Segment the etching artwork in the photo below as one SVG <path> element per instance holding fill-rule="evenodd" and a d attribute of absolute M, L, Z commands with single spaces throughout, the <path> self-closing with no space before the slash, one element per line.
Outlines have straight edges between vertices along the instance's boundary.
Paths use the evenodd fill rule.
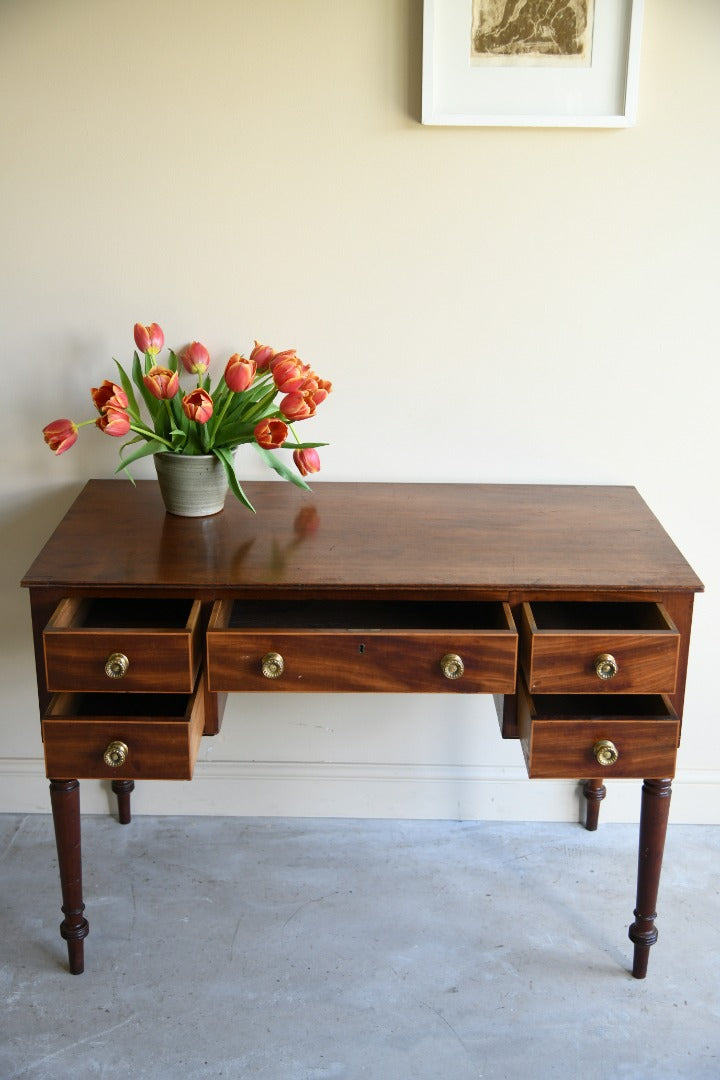
<path fill-rule="evenodd" d="M 594 0 L 472 0 L 471 61 L 476 64 L 531 65 L 589 65 L 591 59 Z"/>

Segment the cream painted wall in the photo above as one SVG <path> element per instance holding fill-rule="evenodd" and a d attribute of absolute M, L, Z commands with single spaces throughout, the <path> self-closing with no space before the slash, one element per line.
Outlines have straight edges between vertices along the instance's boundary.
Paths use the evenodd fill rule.
<path fill-rule="evenodd" d="M 257 338 L 295 347 L 337 386 L 313 432 L 330 440 L 319 480 L 618 482 L 635 484 L 708 585 L 698 602 L 673 820 L 720 821 L 720 721 L 715 676 L 718 623 L 717 341 L 720 157 L 718 132 L 720 5 L 713 0 L 647 0 L 638 125 L 628 131 L 433 129 L 419 125 L 422 4 L 414 0 L 6 0 L 0 6 L 0 297 L 0 337 L 5 369 L 0 497 L 3 551 L 0 746 L 0 811 L 48 810 L 38 729 L 26 599 L 16 582 L 87 477 L 113 475 L 116 444 L 91 431 L 63 458 L 51 458 L 39 429 L 56 415 L 89 416 L 87 389 L 112 372 L 110 357 L 129 358 L 133 322 L 160 321 L 172 343 L 199 337 L 220 362 Z M 232 698 L 221 736 L 204 744 L 194 784 L 144 784 L 135 795 L 136 811 L 574 818 L 580 803 L 575 784 L 526 783 L 518 744 L 501 742 L 489 699 L 383 698 L 327 697 L 244 701 Z M 607 821 L 637 817 L 637 785 L 617 782 L 602 809 Z M 83 784 L 85 810 L 107 809 L 105 787 Z M 262 475 L 248 453 L 247 476 Z"/>

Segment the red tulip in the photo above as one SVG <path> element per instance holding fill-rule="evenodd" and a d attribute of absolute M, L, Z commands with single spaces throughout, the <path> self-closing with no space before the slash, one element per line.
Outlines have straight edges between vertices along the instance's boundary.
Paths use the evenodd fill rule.
<path fill-rule="evenodd" d="M 180 354 L 181 361 L 188 372 L 196 374 L 203 374 L 208 368 L 210 363 L 210 359 L 208 351 L 205 346 L 198 342 L 193 342 L 182 350 Z"/>
<path fill-rule="evenodd" d="M 97 410 L 102 413 L 109 408 L 123 410 L 127 408 L 128 404 L 128 398 L 124 391 L 116 384 L 111 381 L 106 379 L 100 387 L 91 389 L 91 396 Z"/>
<path fill-rule="evenodd" d="M 264 345 L 255 340 L 254 347 L 250 355 L 250 360 L 255 360 L 257 371 L 266 371 L 276 354 L 270 346 Z"/>
<path fill-rule="evenodd" d="M 204 424 L 209 420 L 213 413 L 213 401 L 210 395 L 202 388 L 197 388 L 183 398 L 182 405 L 183 411 L 188 419 Z"/>
<path fill-rule="evenodd" d="M 103 413 L 95 422 L 96 426 L 105 433 L 111 436 L 118 437 L 122 437 L 126 435 L 130 429 L 130 418 L 127 412 L 121 409 L 111 408 L 106 408 Z"/>
<path fill-rule="evenodd" d="M 78 435 L 78 426 L 68 419 L 58 419 L 45 426 L 42 431 L 45 442 L 56 455 L 60 455 L 69 449 L 76 442 Z"/>
<path fill-rule="evenodd" d="M 230 390 L 237 393 L 245 391 L 251 385 L 256 373 L 257 365 L 252 356 L 248 359 L 238 354 L 233 354 L 227 363 L 224 375 L 226 383 Z"/>
<path fill-rule="evenodd" d="M 179 378 L 177 372 L 173 372 L 164 367 L 154 366 L 147 374 L 143 376 L 143 382 L 152 395 L 159 400 L 164 399 L 170 399 L 174 397 L 178 391 L 179 387 Z"/>
<path fill-rule="evenodd" d="M 280 447 L 287 438 L 288 430 L 287 425 L 282 421 L 276 418 L 270 419 L 266 418 L 258 423 L 254 429 L 254 435 L 257 442 L 260 446 L 266 449 L 272 449 Z"/>
<path fill-rule="evenodd" d="M 147 326 L 137 323 L 134 328 L 134 338 L 137 348 L 142 352 L 148 353 L 154 356 L 161 350 L 164 344 L 164 333 L 158 324 L 154 323 Z"/>
<path fill-rule="evenodd" d="M 294 450 L 293 457 L 294 462 L 302 477 L 320 471 L 320 458 L 318 452 L 313 448 Z"/>

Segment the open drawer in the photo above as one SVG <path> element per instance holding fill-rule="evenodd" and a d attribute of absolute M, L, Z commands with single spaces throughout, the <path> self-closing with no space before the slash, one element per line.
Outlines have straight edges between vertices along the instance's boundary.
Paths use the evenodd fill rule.
<path fill-rule="evenodd" d="M 665 695 L 574 696 L 568 695 L 530 695 L 520 677 L 518 691 L 518 727 L 529 776 L 533 778 L 592 778 L 596 777 L 641 778 L 674 776 L 677 750 L 680 734 L 679 719 Z"/>
<path fill-rule="evenodd" d="M 193 695 L 158 694 L 129 695 L 82 693 L 60 693 L 53 696 L 43 717 L 42 726 L 47 776 L 56 779 L 106 778 L 111 779 L 191 779 L 204 727 L 203 682 L 202 676 Z"/>
<path fill-rule="evenodd" d="M 523 603 L 520 653 L 521 665 L 529 690 L 535 694 L 567 693 L 572 694 L 673 694 L 676 684 L 680 634 L 662 605 L 649 602 L 541 602 Z"/>
<path fill-rule="evenodd" d="M 192 694 L 202 654 L 200 615 L 200 602 L 187 599 L 142 600 L 138 599 L 73 597 L 60 601 L 43 633 L 43 642 L 47 687 L 51 692 L 74 691 L 90 692 L 119 691 Z"/>
<path fill-rule="evenodd" d="M 371 601 L 346 603 L 322 600 L 277 602 L 234 600 L 215 603 L 207 632 L 208 687 L 210 691 L 267 691 L 322 692 L 345 691 L 404 692 L 514 692 L 517 655 L 517 634 L 509 606 L 502 602 Z"/>

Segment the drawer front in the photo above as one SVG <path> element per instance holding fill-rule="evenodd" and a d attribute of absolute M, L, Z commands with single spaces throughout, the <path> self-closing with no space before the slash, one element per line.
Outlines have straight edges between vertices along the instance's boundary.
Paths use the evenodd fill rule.
<path fill-rule="evenodd" d="M 503 628 L 482 630 L 362 629 L 281 628 L 235 629 L 227 625 L 228 607 L 220 603 L 212 616 L 207 635 L 207 667 L 209 691 L 378 692 L 513 693 L 515 688 L 517 638 L 509 607 L 501 604 Z M 263 673 L 263 660 L 269 656 L 280 657 L 282 672 L 273 678 Z M 270 664 L 269 675 L 277 674 L 278 660 Z"/>
<path fill-rule="evenodd" d="M 48 689 L 53 692 L 102 692 L 109 691 L 175 693 L 192 693 L 202 655 L 199 600 L 178 606 L 176 602 L 163 605 L 140 600 L 128 602 L 100 601 L 103 606 L 98 614 L 94 609 L 99 605 L 83 599 L 72 598 L 61 601 L 43 633 L 43 645 Z M 147 620 L 147 609 L 156 619 L 156 625 L 136 625 Z M 97 625 L 106 616 L 108 625 Z M 164 612 L 173 615 L 162 622 Z"/>
<path fill-rule="evenodd" d="M 614 715 L 598 710 L 583 711 L 583 699 L 575 699 L 576 715 L 571 717 L 572 705 L 565 698 L 553 716 L 553 696 L 543 703 L 520 691 L 518 695 L 518 726 L 529 777 L 552 779 L 625 778 L 674 777 L 680 730 L 679 721 L 666 696 L 652 696 L 638 699 L 643 705 Z"/>
<path fill-rule="evenodd" d="M 616 694 L 673 694 L 676 684 L 680 634 L 660 604 L 640 604 L 524 604 L 522 610 L 520 663 L 531 693 Z M 621 625 L 623 621 L 634 624 L 631 628 L 593 625 L 607 621 L 602 610 L 606 605 Z M 568 627 L 560 626 L 564 612 L 568 614 Z M 583 620 L 583 608 L 587 614 L 587 626 L 578 626 Z M 622 619 L 627 608 L 627 620 Z"/>
<path fill-rule="evenodd" d="M 191 779 L 204 725 L 202 679 L 194 695 L 111 696 L 117 714 L 111 714 L 113 705 L 108 702 L 109 695 L 79 694 L 58 694 L 53 697 L 42 721 L 42 728 L 47 776 L 56 779 Z M 119 762 L 115 765 L 106 763 L 106 753 L 110 761 Z"/>

